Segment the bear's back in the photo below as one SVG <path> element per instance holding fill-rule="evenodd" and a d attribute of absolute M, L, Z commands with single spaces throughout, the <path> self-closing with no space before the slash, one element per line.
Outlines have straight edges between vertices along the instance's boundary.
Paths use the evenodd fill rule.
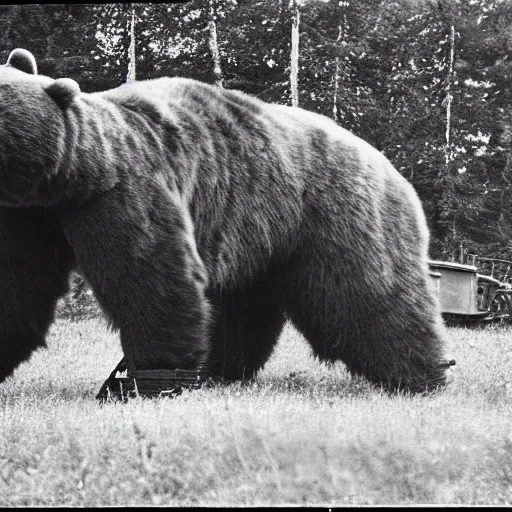
<path fill-rule="evenodd" d="M 40 86 L 47 86 L 55 81 L 51 78 L 41 75 L 30 74 L 5 64 L 0 66 L 0 83 L 7 83 L 12 85 L 16 84 L 21 86 L 29 84 Z"/>
<path fill-rule="evenodd" d="M 296 107 L 268 103 L 240 91 L 219 88 L 193 79 L 177 77 L 156 79 L 130 83 L 111 90 L 95 94 L 141 115 L 155 126 L 170 126 L 173 130 L 181 133 L 188 141 L 187 147 L 196 147 L 196 157 L 206 165 L 216 160 L 218 169 L 232 167 L 229 162 L 236 160 L 238 169 L 256 181 L 259 176 L 275 174 L 293 176 L 299 190 L 307 182 L 309 187 L 323 189 L 329 182 L 329 186 L 361 180 L 378 195 L 387 189 L 389 193 L 414 195 L 408 182 L 393 167 L 385 156 L 369 144 L 325 116 Z M 214 153 L 205 153 L 201 156 L 197 142 L 200 133 L 202 138 L 207 137 L 217 147 Z M 260 171 L 254 173 L 256 166 Z"/>
<path fill-rule="evenodd" d="M 161 78 L 125 84 L 117 88 L 102 92 L 94 93 L 90 96 L 110 101 L 127 109 L 150 115 L 159 112 L 162 118 L 178 118 L 179 123 L 185 118 L 195 118 L 196 122 L 222 128 L 227 126 L 231 128 L 243 126 L 243 121 L 251 122 L 251 129 L 258 119 L 262 121 L 266 104 L 241 92 L 221 89 L 193 79 L 177 77 L 163 77 Z"/>
<path fill-rule="evenodd" d="M 370 155 L 378 160 L 385 159 L 378 151 L 361 139 L 325 116 L 296 107 L 268 103 L 240 91 L 223 89 L 192 79 L 177 77 L 166 77 L 150 80 L 130 83 L 111 90 L 92 94 L 145 115 L 158 122 L 177 122 L 180 126 L 192 123 L 203 129 L 219 132 L 235 141 L 265 139 L 265 145 L 287 146 L 291 152 L 302 155 L 304 148 L 312 147 L 330 149 L 333 143 L 341 146 L 350 153 Z"/>
<path fill-rule="evenodd" d="M 298 189 L 308 183 L 309 187 L 325 187 L 327 183 L 338 184 L 361 180 L 376 193 L 380 193 L 386 188 L 394 193 L 411 193 L 411 186 L 393 167 L 387 158 L 372 146 L 325 116 L 296 107 L 268 103 L 240 91 L 219 88 L 193 79 L 177 77 L 166 77 L 150 80 L 130 83 L 108 91 L 93 94 L 142 115 L 150 121 L 159 125 L 174 125 L 183 133 L 188 132 L 191 148 L 199 134 L 209 134 L 210 139 L 223 146 L 226 156 L 223 162 L 218 150 L 214 155 L 204 155 L 208 159 L 217 159 L 219 169 L 228 165 L 226 159 L 238 159 L 238 169 L 245 168 L 245 172 L 257 179 L 252 170 L 256 164 L 261 173 L 269 175 L 273 166 L 282 175 L 295 175 Z M 263 171 L 264 166 L 270 170 Z"/>

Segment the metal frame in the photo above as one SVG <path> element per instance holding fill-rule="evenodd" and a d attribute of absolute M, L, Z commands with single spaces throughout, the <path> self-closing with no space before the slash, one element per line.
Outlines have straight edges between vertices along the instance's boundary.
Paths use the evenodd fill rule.
<path fill-rule="evenodd" d="M 479 263 L 480 269 L 476 264 L 470 265 L 459 263 L 433 260 L 429 261 L 430 273 L 432 285 L 439 297 L 442 313 L 450 317 L 454 316 L 462 318 L 487 321 L 500 320 L 509 320 L 512 316 L 512 284 L 495 278 L 494 276 L 497 266 L 503 264 L 508 266 L 504 274 L 508 276 L 512 268 L 512 262 L 493 258 L 479 258 L 473 255 L 473 263 Z M 490 275 L 480 273 L 484 268 Z"/>

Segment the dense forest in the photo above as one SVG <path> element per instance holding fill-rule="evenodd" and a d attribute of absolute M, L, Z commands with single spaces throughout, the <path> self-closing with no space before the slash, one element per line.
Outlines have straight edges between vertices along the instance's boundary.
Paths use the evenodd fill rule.
<path fill-rule="evenodd" d="M 329 0 L 194 0 L 178 3 L 45 4 L 0 6 L 0 58 L 5 62 L 11 49 L 23 46 L 35 55 L 42 75 L 74 78 L 86 93 L 115 87 L 125 82 L 168 76 L 184 76 L 251 93 L 266 101 L 297 105 L 329 116 L 382 151 L 419 192 L 432 233 L 431 254 L 436 259 L 458 259 L 461 247 L 468 253 L 512 259 L 512 113 L 510 109 L 512 74 L 512 0 L 373 0 L 369 2 Z"/>

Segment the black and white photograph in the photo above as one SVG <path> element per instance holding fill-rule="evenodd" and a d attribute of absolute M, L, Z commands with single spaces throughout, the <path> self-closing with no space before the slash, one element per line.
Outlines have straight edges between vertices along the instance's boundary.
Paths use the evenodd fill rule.
<path fill-rule="evenodd" d="M 512 0 L 184 0 L 175 2 L 15 4 L 0 5 L 0 508 L 120 507 L 299 508 L 512 506 Z"/>

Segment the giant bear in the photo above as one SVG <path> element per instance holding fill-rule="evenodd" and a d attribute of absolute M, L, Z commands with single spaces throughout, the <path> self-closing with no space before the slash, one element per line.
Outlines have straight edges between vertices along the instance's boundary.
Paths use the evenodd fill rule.
<path fill-rule="evenodd" d="M 85 276 L 114 328 L 118 329 L 128 369 L 201 369 L 229 380 L 250 377 L 266 363 L 287 319 L 303 334 L 320 360 L 344 362 L 348 370 L 390 390 L 422 391 L 444 385 L 446 377 L 443 364 L 446 337 L 437 299 L 429 284 L 427 256 L 429 235 L 421 205 L 415 191 L 380 152 L 324 116 L 288 106 L 268 104 L 240 92 L 217 88 L 191 79 L 165 78 L 136 82 L 100 93 L 82 93 L 76 81 L 39 76 L 31 53 L 15 49 L 0 73 L 0 380 L 4 379 L 41 344 L 53 319 L 56 301 L 66 292 L 69 272 L 75 267 Z"/>

